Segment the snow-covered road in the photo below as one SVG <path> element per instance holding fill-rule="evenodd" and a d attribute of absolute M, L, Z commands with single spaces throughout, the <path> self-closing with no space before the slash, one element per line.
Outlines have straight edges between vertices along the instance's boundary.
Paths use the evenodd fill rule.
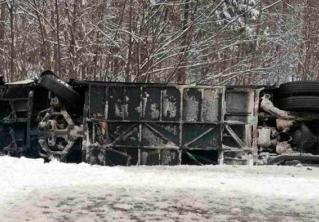
<path fill-rule="evenodd" d="M 210 166 L 200 167 L 196 166 L 156 167 L 114 167 L 92 166 L 85 164 L 66 164 L 55 162 L 44 164 L 42 160 L 18 159 L 7 157 L 0 157 L 0 221 L 119 221 L 318 221 L 319 215 L 319 169 L 303 167 L 277 167 L 273 166 L 261 167 L 231 166 Z"/>

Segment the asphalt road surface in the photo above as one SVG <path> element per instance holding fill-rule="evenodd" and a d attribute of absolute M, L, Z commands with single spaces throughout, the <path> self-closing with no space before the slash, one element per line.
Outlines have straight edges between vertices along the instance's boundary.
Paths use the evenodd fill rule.
<path fill-rule="evenodd" d="M 191 167 L 186 166 L 174 167 L 101 167 L 96 166 L 54 163 L 44 164 L 39 160 L 18 159 L 0 158 L 0 165 L 6 172 L 0 173 L 0 188 L 3 192 L 0 202 L 0 222 L 18 222 L 22 221 L 43 222 L 48 221 L 52 222 L 117 221 L 277 221 L 305 221 L 309 222 L 319 221 L 319 169 L 303 167 L 243 167 L 221 166 Z"/>

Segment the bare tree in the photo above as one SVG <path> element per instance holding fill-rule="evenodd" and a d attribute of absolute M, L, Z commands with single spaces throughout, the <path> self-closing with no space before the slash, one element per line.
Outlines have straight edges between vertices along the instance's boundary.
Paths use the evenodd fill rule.
<path fill-rule="evenodd" d="M 318 55 L 318 3 L 314 0 L 240 0 L 235 1 L 225 0 L 167 0 L 163 1 L 155 0 L 106 0 L 89 1 L 49 0 L 45 1 L 29 0 L 0 0 L 0 72 L 12 80 L 34 75 L 45 69 L 52 69 L 63 78 L 72 78 L 120 81 L 171 82 L 205 84 L 250 84 L 259 83 L 272 84 L 299 78 L 308 79 L 319 78 Z"/>

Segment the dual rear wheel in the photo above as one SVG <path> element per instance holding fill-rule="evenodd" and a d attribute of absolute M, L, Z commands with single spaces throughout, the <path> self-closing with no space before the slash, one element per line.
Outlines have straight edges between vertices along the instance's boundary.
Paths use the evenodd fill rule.
<path fill-rule="evenodd" d="M 306 112 L 309 111 L 311 112 L 319 110 L 319 81 L 297 81 L 295 82 L 290 82 L 281 84 L 278 90 L 278 107 L 284 110 L 291 111 L 302 111 Z"/>

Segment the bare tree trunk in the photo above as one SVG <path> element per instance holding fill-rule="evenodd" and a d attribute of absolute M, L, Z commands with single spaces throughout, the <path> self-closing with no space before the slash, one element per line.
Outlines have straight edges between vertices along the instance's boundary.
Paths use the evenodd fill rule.
<path fill-rule="evenodd" d="M 188 37 L 189 39 L 189 33 L 187 30 L 184 34 L 183 40 L 181 46 L 182 44 L 182 48 L 181 52 L 182 52 L 180 59 L 180 64 L 181 68 L 178 68 L 177 71 L 177 82 L 182 84 L 185 83 L 186 79 L 186 74 L 187 56 L 187 46 L 189 42 Z M 185 0 L 184 5 L 183 26 L 183 30 L 184 30 L 188 29 L 188 25 L 190 9 L 190 4 L 188 0 Z"/>
<path fill-rule="evenodd" d="M 319 38 L 318 13 L 318 7 L 319 5 L 317 0 L 307 0 L 304 13 L 304 23 L 303 34 L 305 41 L 302 51 L 304 52 L 303 59 L 302 70 L 303 78 L 306 79 L 311 78 L 311 79 L 315 78 L 318 79 L 319 71 L 318 60 L 319 50 L 319 46 L 318 42 Z"/>
<path fill-rule="evenodd" d="M 49 46 L 47 40 L 47 35 L 44 24 L 43 23 L 40 16 L 39 12 L 39 8 L 37 2 L 37 0 L 33 0 L 33 2 L 35 9 L 36 16 L 39 24 L 40 34 L 41 34 L 42 46 L 42 50 L 41 50 L 44 57 L 44 65 L 45 69 L 51 69 L 50 54 L 49 49 L 50 51 Z"/>
<path fill-rule="evenodd" d="M 99 53 L 99 47 L 95 47 L 94 58 L 93 60 L 94 64 L 93 63 L 94 67 L 92 67 L 93 73 L 93 80 L 97 80 L 98 63 Z M 99 39 L 100 37 L 99 32 L 96 32 L 96 38 L 95 43 L 97 44 L 99 43 Z"/>
<path fill-rule="evenodd" d="M 0 7 L 1 5 L 0 12 L 0 43 L 2 43 L 3 45 L 5 31 L 5 27 L 6 11 L 5 4 L 1 4 Z"/>
<path fill-rule="evenodd" d="M 14 31 L 15 33 L 14 26 L 14 14 L 15 0 L 12 0 L 11 3 L 10 7 L 9 5 L 10 21 L 10 34 L 11 38 L 10 49 L 11 53 L 10 62 L 10 81 L 14 81 L 15 75 L 14 61 L 15 59 L 15 38 Z"/>
<path fill-rule="evenodd" d="M 75 38 L 76 32 L 76 28 L 77 10 L 77 5 L 76 0 L 74 0 L 73 3 L 72 7 L 73 7 L 72 15 L 71 15 L 68 4 L 66 1 L 65 4 L 67 11 L 68 22 L 69 22 L 70 37 L 69 56 L 70 59 L 69 64 L 70 65 L 69 70 L 69 77 L 74 79 L 75 77 L 76 79 L 76 67 L 77 63 L 76 48 L 76 36 Z"/>
<path fill-rule="evenodd" d="M 112 65 L 112 69 L 113 75 L 118 76 L 118 75 L 121 71 L 120 67 L 122 62 L 123 61 L 119 61 L 119 58 L 116 57 L 111 59 L 113 60 L 111 67 Z M 123 6 L 122 6 L 121 10 L 121 14 L 119 15 L 118 24 L 119 27 L 122 26 L 124 18 L 126 6 L 127 6 L 127 1 L 129 0 L 124 0 Z M 115 54 L 119 53 L 120 49 L 119 47 L 115 46 L 111 49 L 111 53 Z M 118 37 L 119 32 L 117 30 L 114 35 L 114 41 L 116 41 Z"/>
<path fill-rule="evenodd" d="M 5 29 L 6 10 L 5 4 L 1 4 L 0 7 L 1 7 L 0 10 L 0 45 L 4 45 Z M 0 76 L 4 75 L 5 73 L 4 72 L 5 62 L 5 58 L 1 56 L 0 59 Z M 7 79 L 7 76 L 6 77 Z"/>
<path fill-rule="evenodd" d="M 129 36 L 128 45 L 127 60 L 125 72 L 125 77 L 127 82 L 130 81 L 130 67 L 132 60 L 131 62 L 132 57 L 131 59 L 133 45 L 132 36 L 132 19 L 133 4 L 133 0 L 130 0 L 129 18 Z"/>
<path fill-rule="evenodd" d="M 129 17 L 129 41 L 127 57 L 127 62 L 125 71 L 126 81 L 129 81 L 130 79 L 130 70 L 131 58 L 133 42 L 132 41 L 132 34 L 131 36 L 132 30 L 132 12 L 133 8 L 132 6 L 133 0 L 130 0 Z"/>
<path fill-rule="evenodd" d="M 61 60 L 60 43 L 60 36 L 59 38 L 60 30 L 60 20 L 58 4 L 58 0 L 55 0 L 55 5 L 56 21 L 56 32 L 57 48 L 57 56 L 56 67 L 57 75 L 60 76 L 61 76 Z"/>

